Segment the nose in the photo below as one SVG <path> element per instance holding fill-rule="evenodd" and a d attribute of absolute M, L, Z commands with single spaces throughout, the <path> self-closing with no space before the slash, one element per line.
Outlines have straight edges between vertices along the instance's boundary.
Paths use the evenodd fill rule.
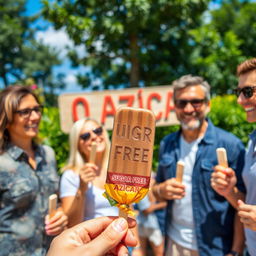
<path fill-rule="evenodd" d="M 237 99 L 237 103 L 241 105 L 243 104 L 243 103 L 246 99 L 243 94 L 244 93 L 240 93 Z"/>
<path fill-rule="evenodd" d="M 186 106 L 184 108 L 184 112 L 186 112 L 190 113 L 194 111 L 194 109 L 193 105 L 189 102 L 187 102 Z"/>
<path fill-rule="evenodd" d="M 34 120 L 38 120 L 41 116 L 41 114 L 40 113 L 35 111 L 36 110 L 32 110 L 30 117 L 30 119 Z"/>

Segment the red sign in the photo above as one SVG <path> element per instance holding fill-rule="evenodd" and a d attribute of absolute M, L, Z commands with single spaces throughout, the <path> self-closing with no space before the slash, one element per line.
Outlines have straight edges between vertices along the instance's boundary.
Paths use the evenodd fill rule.
<path fill-rule="evenodd" d="M 75 94 L 62 94 L 59 98 L 60 117 L 61 121 L 61 127 L 64 132 L 68 133 L 73 123 L 79 119 L 85 117 L 90 117 L 95 119 L 98 121 L 108 129 L 111 130 L 113 126 L 113 118 L 116 111 L 120 106 L 136 107 L 148 109 L 153 111 L 156 117 L 156 126 L 164 126 L 176 124 L 178 123 L 175 113 L 173 111 L 173 92 L 171 86 L 164 86 L 141 88 L 137 88 L 118 90 L 109 90 Z"/>

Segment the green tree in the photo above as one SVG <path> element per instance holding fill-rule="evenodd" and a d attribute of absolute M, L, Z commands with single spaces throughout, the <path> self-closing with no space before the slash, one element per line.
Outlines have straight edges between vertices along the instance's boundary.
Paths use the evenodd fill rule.
<path fill-rule="evenodd" d="M 239 63 L 248 58 L 256 56 L 256 18 L 255 14 L 256 10 L 256 3 L 251 1 L 231 0 L 219 1 L 219 7 L 208 12 L 208 18 L 206 24 L 203 25 L 190 31 L 191 40 L 195 47 L 190 57 L 190 62 L 193 66 L 197 74 L 204 76 L 212 85 L 212 90 L 215 95 L 230 93 L 233 88 L 237 87 L 236 68 Z"/>
<path fill-rule="evenodd" d="M 10 84 L 10 80 L 14 83 L 25 83 L 28 78 L 32 78 L 36 83 L 42 85 L 43 89 L 47 89 L 48 94 L 52 95 L 54 91 L 54 88 L 63 88 L 64 86 L 62 73 L 58 75 L 57 80 L 53 76 L 53 66 L 61 64 L 58 51 L 40 42 L 34 40 L 36 27 L 31 25 L 38 19 L 39 15 L 31 16 L 27 16 L 25 13 L 26 0 L 10 0 L 6 1 L 0 0 L 0 75 L 5 87 Z"/>
<path fill-rule="evenodd" d="M 75 50 L 71 50 L 69 55 L 72 61 L 74 66 L 83 65 L 91 68 L 89 72 L 84 74 L 80 74 L 78 78 L 84 88 L 91 84 L 93 79 L 100 78 L 107 89 L 110 86 L 129 86 L 166 84 L 181 75 L 189 72 L 191 67 L 188 60 L 193 45 L 188 44 L 189 30 L 200 25 L 201 19 L 201 15 L 207 8 L 209 0 L 127 0 L 121 1 L 111 0 L 107 1 L 103 0 L 76 0 L 50 1 L 44 0 L 44 9 L 43 13 L 46 18 L 53 22 L 56 29 L 65 28 L 70 37 L 76 45 L 84 45 L 86 50 L 85 56 L 80 56 Z"/>

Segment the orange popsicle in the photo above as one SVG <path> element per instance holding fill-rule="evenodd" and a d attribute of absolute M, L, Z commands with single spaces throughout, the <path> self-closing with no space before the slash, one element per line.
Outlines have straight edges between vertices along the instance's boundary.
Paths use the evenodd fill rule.
<path fill-rule="evenodd" d="M 115 205 L 124 212 L 132 215 L 132 211 L 129 206 L 130 204 L 139 202 L 147 193 L 149 189 L 150 180 L 152 165 L 152 160 L 155 131 L 155 117 L 152 111 L 143 109 L 136 108 L 122 107 L 117 110 L 114 120 L 112 139 L 109 162 L 105 188 L 105 195 L 108 199 L 111 205 Z"/>

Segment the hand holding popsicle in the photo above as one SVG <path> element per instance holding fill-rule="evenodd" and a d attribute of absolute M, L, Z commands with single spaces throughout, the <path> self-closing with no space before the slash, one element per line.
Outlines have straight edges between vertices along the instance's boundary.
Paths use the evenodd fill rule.
<path fill-rule="evenodd" d="M 57 195 L 55 194 L 53 194 L 49 196 L 48 204 L 48 214 L 45 218 L 45 228 L 47 235 L 49 235 L 51 236 L 59 234 L 61 232 L 66 228 L 67 224 L 67 216 L 66 216 L 61 208 L 57 209 Z"/>
<path fill-rule="evenodd" d="M 218 193 L 223 196 L 226 196 L 230 194 L 234 187 L 236 183 L 237 182 L 235 173 L 232 169 L 228 167 L 228 163 L 226 151 L 224 148 L 219 148 L 216 150 L 218 161 L 218 165 L 214 167 L 214 172 L 212 173 L 211 180 L 211 185 L 214 190 Z"/>
<path fill-rule="evenodd" d="M 114 205 L 126 213 L 132 213 L 129 205 L 133 203 L 138 202 L 147 194 L 149 188 L 152 164 L 152 159 L 155 130 L 155 118 L 152 112 L 148 110 L 124 107 L 117 110 L 117 112 L 115 116 L 110 154 L 107 177 L 105 187 L 106 192 L 105 195 L 113 206 Z"/>

